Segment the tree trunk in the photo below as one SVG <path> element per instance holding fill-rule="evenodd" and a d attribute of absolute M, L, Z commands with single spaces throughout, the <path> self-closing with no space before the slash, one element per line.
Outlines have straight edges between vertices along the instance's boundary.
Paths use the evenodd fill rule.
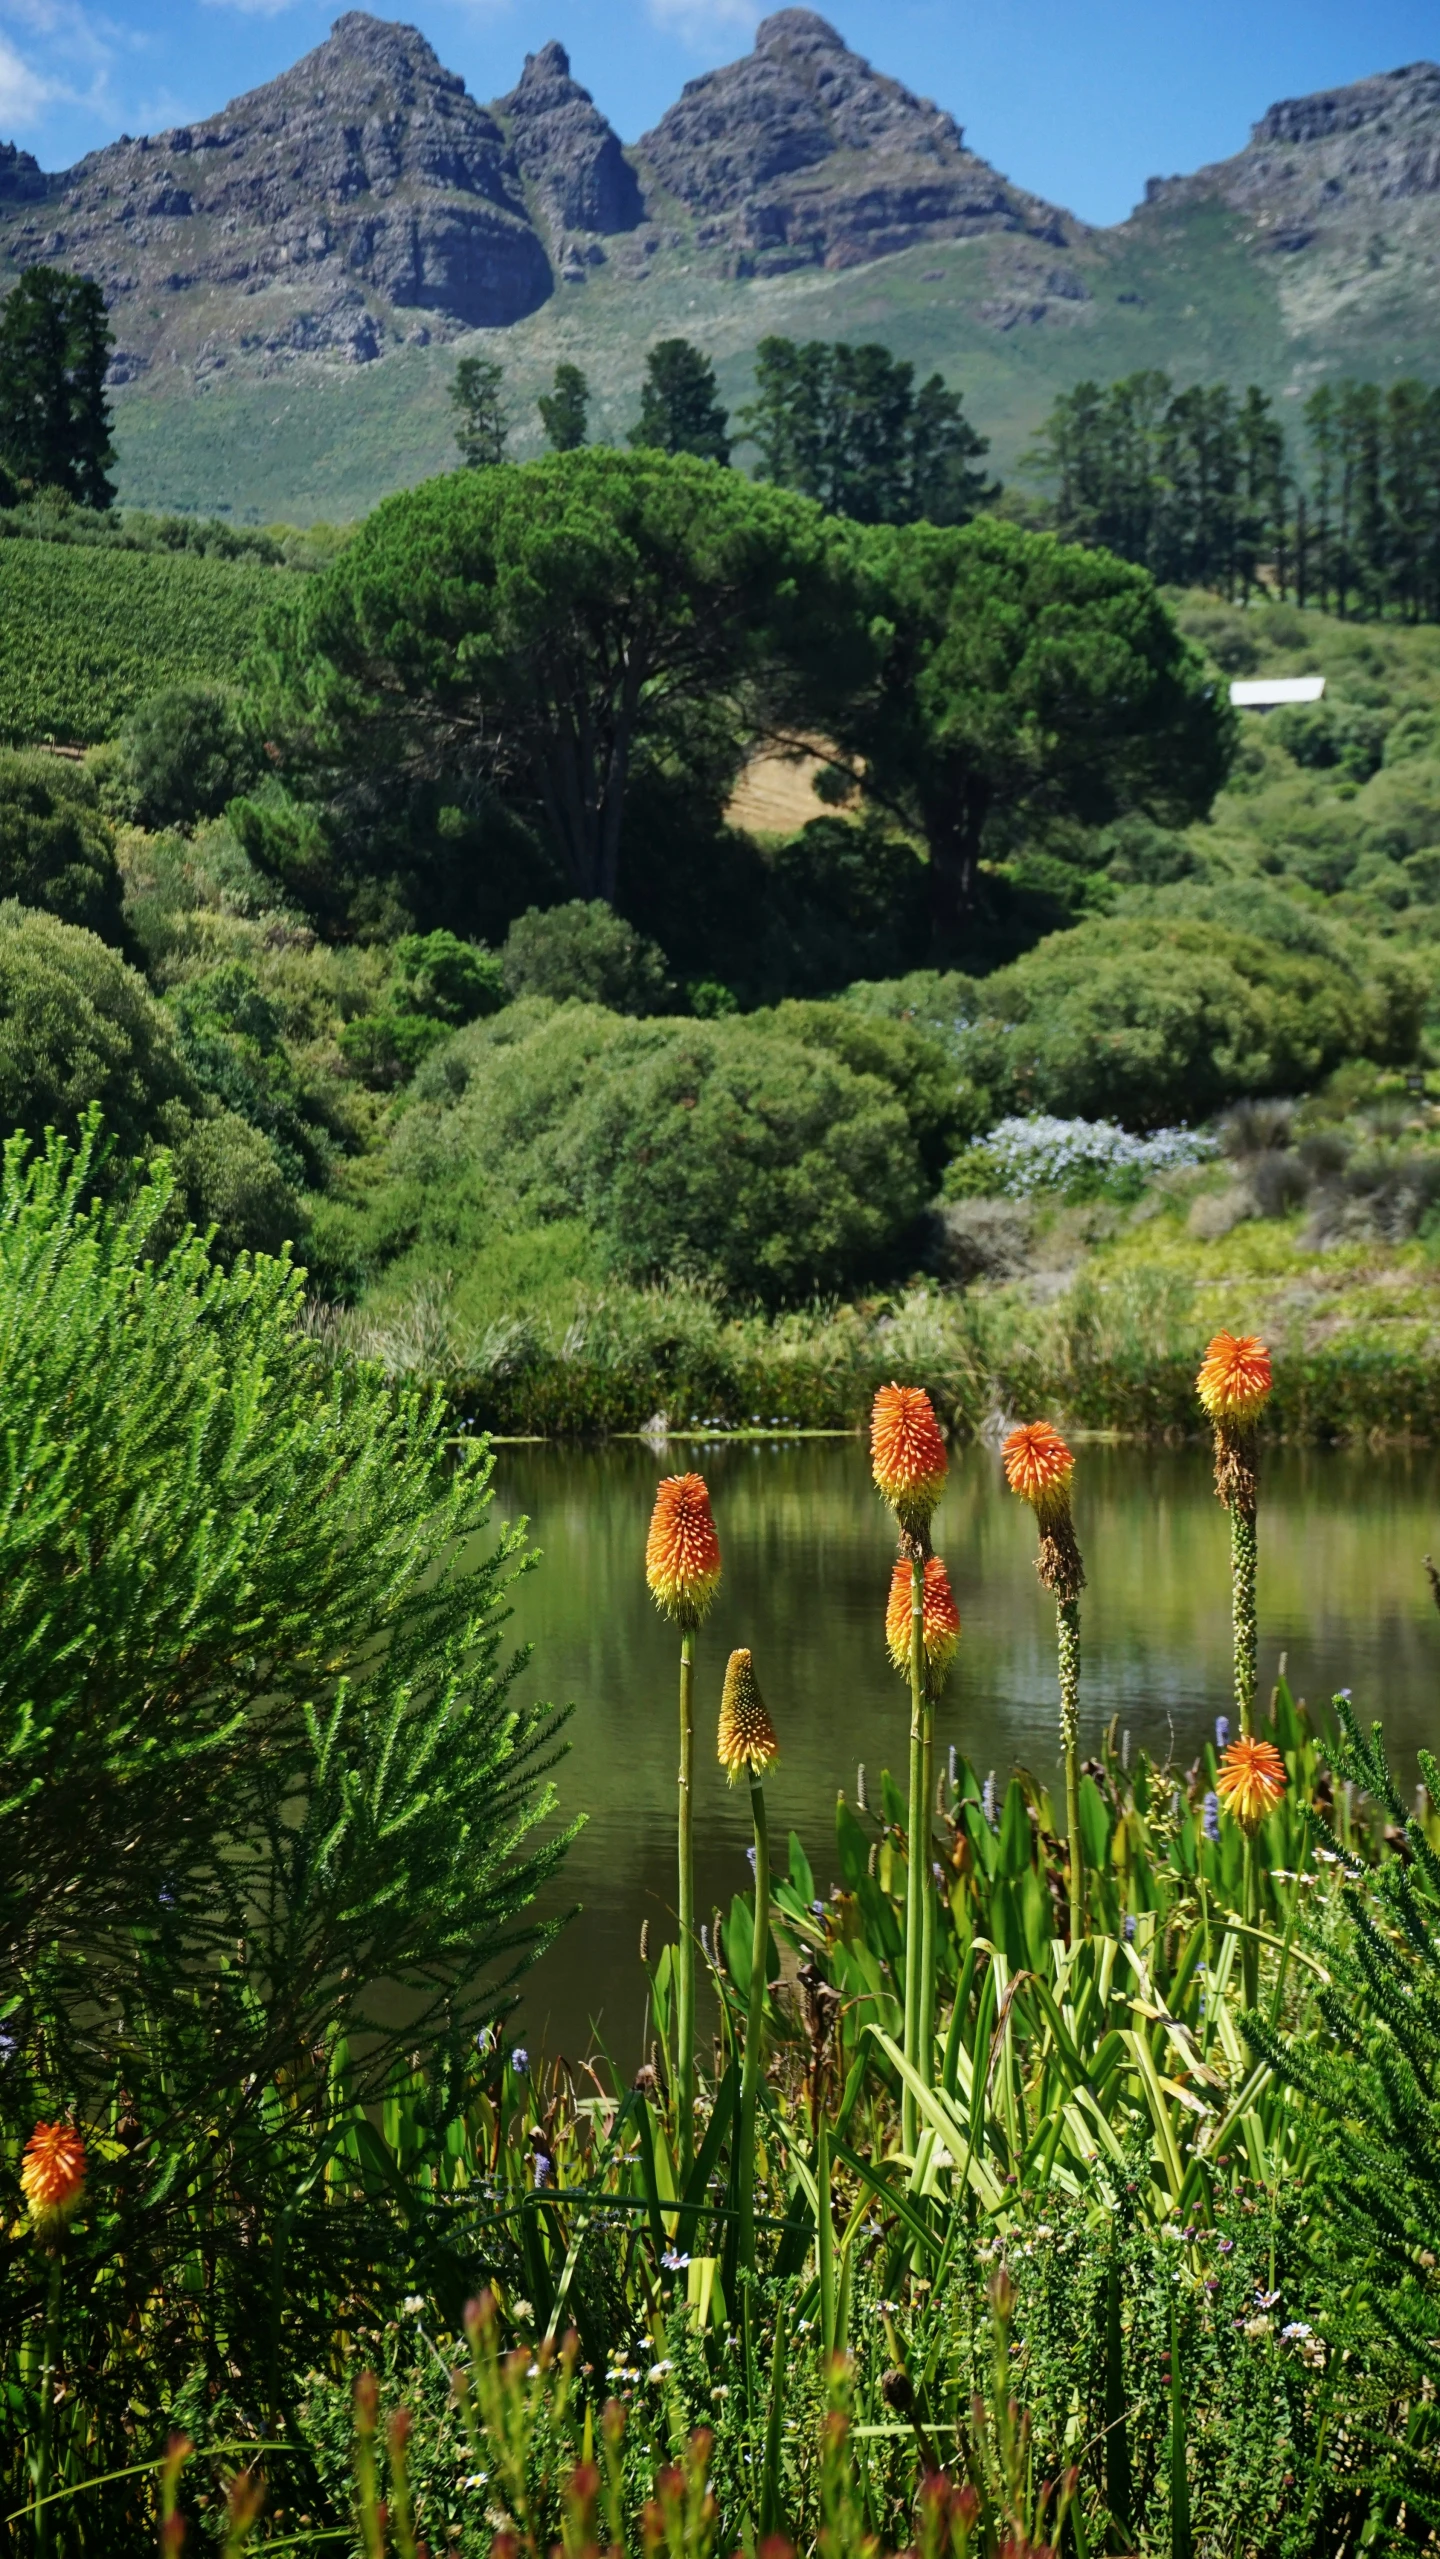
<path fill-rule="evenodd" d="M 975 775 L 966 775 L 943 799 L 925 812 L 925 829 L 930 859 L 931 925 L 934 954 L 940 962 L 959 960 L 969 939 L 978 897 L 978 872 L 982 838 L 991 796 L 988 787 Z"/>

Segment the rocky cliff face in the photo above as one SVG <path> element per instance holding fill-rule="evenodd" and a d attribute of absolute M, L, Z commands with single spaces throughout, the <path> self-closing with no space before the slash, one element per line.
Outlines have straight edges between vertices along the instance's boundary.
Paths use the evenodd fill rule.
<path fill-rule="evenodd" d="M 572 78 L 566 49 L 553 40 L 527 59 L 517 88 L 496 103 L 516 162 L 531 191 L 532 204 L 550 238 L 556 261 L 563 267 L 584 266 L 593 239 L 632 231 L 643 219 L 644 207 L 638 181 L 614 130 L 595 107 L 589 93 Z"/>
<path fill-rule="evenodd" d="M 694 216 L 698 245 L 727 252 L 734 272 L 781 271 L 807 265 L 843 268 L 931 239 L 954 239 L 997 229 L 1030 234 L 1057 246 L 1072 243 L 1083 229 L 1071 217 L 1015 188 L 964 146 L 962 132 L 949 115 L 876 70 L 849 49 L 828 21 L 805 9 L 784 9 L 762 22 L 750 57 L 688 83 L 680 99 L 636 149 L 643 175 Z"/>
<path fill-rule="evenodd" d="M 1245 151 L 1187 177 L 1150 180 L 1146 193 L 1147 206 L 1172 207 L 1216 196 L 1254 220 L 1256 246 L 1284 254 L 1345 243 L 1379 228 L 1407 229 L 1417 215 L 1432 230 L 1440 187 L 1440 64 L 1419 63 L 1336 90 L 1277 103 L 1258 121 Z"/>
<path fill-rule="evenodd" d="M 12 269 L 46 259 L 91 274 L 104 286 L 118 340 L 117 379 L 133 378 L 161 356 L 193 357 L 202 373 L 241 350 L 261 357 L 319 349 L 363 361 L 381 352 L 387 336 L 511 323 L 536 307 L 552 289 L 551 266 L 526 206 L 519 169 L 501 128 L 415 30 L 353 11 L 338 20 L 329 39 L 287 73 L 203 123 L 104 148 L 37 191 L 22 154 L 0 163 L 0 249 Z"/>

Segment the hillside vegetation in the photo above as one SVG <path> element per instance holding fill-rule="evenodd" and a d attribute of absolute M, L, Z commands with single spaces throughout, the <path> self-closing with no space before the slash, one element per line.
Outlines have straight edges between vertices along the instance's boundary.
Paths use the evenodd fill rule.
<path fill-rule="evenodd" d="M 261 616 L 287 572 L 245 560 L 139 552 L 46 541 L 0 540 L 0 741 L 16 744 L 47 740 L 92 746 L 112 737 L 128 714 L 168 685 L 198 678 L 232 684 L 256 636 Z"/>

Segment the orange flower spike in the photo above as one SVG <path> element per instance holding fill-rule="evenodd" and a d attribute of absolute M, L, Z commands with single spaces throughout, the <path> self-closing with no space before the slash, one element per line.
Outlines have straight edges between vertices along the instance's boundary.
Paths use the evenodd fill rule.
<path fill-rule="evenodd" d="M 1270 1397 L 1273 1382 L 1270 1352 L 1258 1336 L 1235 1336 L 1223 1330 L 1211 1339 L 1196 1379 L 1197 1394 L 1209 1418 L 1216 1423 L 1232 1422 L 1242 1427 L 1255 1422 Z"/>
<path fill-rule="evenodd" d="M 1229 1744 L 1220 1761 L 1215 1788 L 1220 1803 L 1251 1837 L 1282 1799 L 1288 1783 L 1283 1761 L 1276 1747 L 1267 1740 L 1241 1735 Z"/>
<path fill-rule="evenodd" d="M 73 2126 L 63 2123 L 37 2123 L 23 2153 L 19 2179 L 36 2235 L 50 2238 L 67 2224 L 83 2198 L 86 2170 L 86 2153 L 83 2139 Z"/>
<path fill-rule="evenodd" d="M 932 1671 L 941 1675 L 949 1668 L 958 1647 L 961 1630 L 960 1617 L 943 1561 L 933 1554 L 925 1561 L 923 1596 L 923 1639 L 926 1662 Z M 886 1638 L 891 1661 L 902 1674 L 909 1669 L 913 1602 L 912 1565 L 903 1558 L 894 1567 L 886 1616 Z"/>
<path fill-rule="evenodd" d="M 1074 1469 L 1074 1457 L 1059 1432 L 1048 1422 L 1040 1421 L 1016 1427 L 1005 1440 L 1002 1453 L 1006 1479 L 1010 1489 L 1032 1506 L 1043 1529 L 1066 1512 Z"/>
<path fill-rule="evenodd" d="M 732 1785 L 743 1769 L 759 1776 L 778 1754 L 778 1739 L 758 1685 L 749 1648 L 731 1652 L 725 1676 L 719 1720 L 717 1755 Z"/>
<path fill-rule="evenodd" d="M 872 1471 L 878 1490 L 895 1512 L 901 1527 L 910 1531 L 927 1524 L 940 1498 L 948 1469 L 947 1450 L 929 1397 L 924 1390 L 892 1383 L 877 1390 L 872 1411 L 871 1436 Z"/>
<path fill-rule="evenodd" d="M 658 1486 L 646 1547 L 645 1567 L 648 1586 L 661 1610 L 685 1628 L 697 1628 L 708 1611 L 721 1576 L 721 1555 L 704 1478 L 692 1473 L 663 1479 Z"/>

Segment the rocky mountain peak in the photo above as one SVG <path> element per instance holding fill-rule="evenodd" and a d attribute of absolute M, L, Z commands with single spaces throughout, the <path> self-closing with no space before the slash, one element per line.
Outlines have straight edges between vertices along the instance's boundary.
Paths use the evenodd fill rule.
<path fill-rule="evenodd" d="M 572 78 L 568 53 L 559 42 L 552 40 L 527 57 L 519 84 L 495 106 L 508 132 L 516 163 L 535 194 L 542 219 L 559 256 L 567 257 L 569 234 L 607 235 L 632 230 L 644 216 L 640 187 L 616 134 L 585 89 Z"/>
<path fill-rule="evenodd" d="M 1391 227 L 1402 220 L 1405 205 L 1440 194 L 1440 65 L 1424 61 L 1336 89 L 1276 103 L 1254 126 L 1249 144 L 1232 158 L 1185 177 L 1149 181 L 1146 204 L 1177 205 L 1216 196 L 1254 219 L 1258 246 L 1287 254 L 1331 243 L 1338 250 L 1372 234 L 1382 214 Z"/>
<path fill-rule="evenodd" d="M 735 272 L 855 264 L 925 239 L 954 238 L 997 229 L 1023 230 L 1061 246 L 1080 231 L 1070 217 L 1013 187 L 967 149 L 954 118 L 852 52 L 830 22 L 806 9 L 784 9 L 761 21 L 750 56 L 687 83 L 681 97 L 637 148 L 643 173 L 697 216 L 699 245 L 728 248 Z"/>

